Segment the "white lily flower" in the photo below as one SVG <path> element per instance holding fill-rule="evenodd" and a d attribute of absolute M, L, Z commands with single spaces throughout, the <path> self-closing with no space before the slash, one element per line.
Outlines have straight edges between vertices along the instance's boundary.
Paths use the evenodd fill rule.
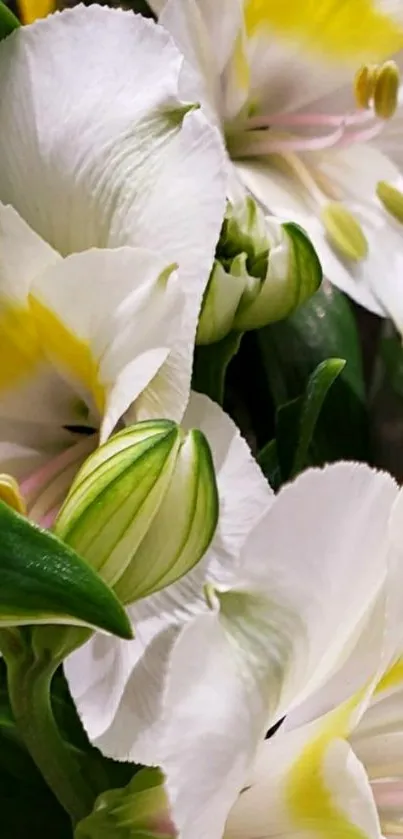
<path fill-rule="evenodd" d="M 168 392 L 157 374 L 144 415 L 181 417 L 188 399 L 194 340 L 203 293 L 209 277 L 225 209 L 226 176 L 225 157 L 219 134 L 206 118 L 180 78 L 184 59 L 168 34 L 154 22 L 121 10 L 80 6 L 18 29 L 0 44 L 0 75 L 3 83 L 0 104 L 0 201 L 11 205 L 38 235 L 62 256 L 92 248 L 149 247 L 160 254 L 165 266 L 177 263 L 180 285 L 185 297 L 185 314 L 164 370 L 176 383 Z"/>
<path fill-rule="evenodd" d="M 261 745 L 254 767 L 242 792 L 229 817 L 224 835 L 226 839 L 272 839 L 325 836 L 358 839 L 390 839 L 403 836 L 403 632 L 401 619 L 403 599 L 402 527 L 403 495 L 400 491 L 389 521 L 389 569 L 385 589 L 355 649 L 335 678 L 314 697 L 289 714 L 275 734 Z M 364 664 L 368 674 L 366 684 L 357 691 L 357 667 Z M 348 700 L 337 704 L 347 685 L 351 694 Z"/>
<path fill-rule="evenodd" d="M 359 303 L 378 314 L 391 317 L 403 334 L 403 309 L 400 292 L 400 279 L 403 268 L 402 229 L 403 213 L 402 140 L 403 88 L 399 87 L 399 66 L 403 44 L 403 13 L 400 1 L 352 0 L 346 4 L 323 0 L 313 3 L 290 0 L 281 4 L 256 0 L 223 0 L 219 4 L 206 0 L 150 0 L 162 23 L 172 34 L 194 68 L 193 83 L 205 107 L 220 126 L 238 178 L 269 213 L 299 223 L 309 235 L 321 261 L 325 276 Z M 183 81 L 188 83 L 189 73 L 183 74 Z"/>
<path fill-rule="evenodd" d="M 184 371 L 180 368 L 166 369 L 166 362 L 175 346 L 185 312 L 185 301 L 174 266 L 167 267 L 165 257 L 142 248 L 93 249 L 63 258 L 29 228 L 13 208 L 0 205 L 0 346 L 2 357 L 7 360 L 0 371 L 0 462 L 3 470 L 22 480 L 19 493 L 6 476 L 0 476 L 0 496 L 9 500 L 44 526 L 50 526 L 78 468 L 100 438 L 104 440 L 127 411 L 152 416 L 156 405 L 161 413 L 169 414 L 176 397 L 181 415 Z M 155 374 L 159 374 L 159 391 L 155 386 Z"/>
<path fill-rule="evenodd" d="M 363 623 L 380 595 L 386 577 L 387 525 L 391 505 L 398 491 L 392 479 L 363 466 L 344 464 L 308 472 L 275 498 L 231 421 L 205 397 L 193 394 L 185 423 L 199 426 L 208 439 L 215 463 L 221 510 L 216 536 L 203 560 L 183 580 L 129 608 L 137 638 L 131 644 L 98 635 L 66 661 L 66 672 L 72 694 L 91 741 L 108 755 L 163 767 L 173 814 L 181 839 L 220 839 L 230 808 L 246 781 L 256 749 L 268 728 L 323 685 L 355 644 Z M 358 662 L 356 678 L 362 685 L 368 669 Z"/>
<path fill-rule="evenodd" d="M 66 428 L 99 429 L 104 440 L 126 411 L 132 420 L 159 417 L 181 420 L 189 395 L 194 339 L 203 292 L 208 280 L 225 207 L 225 161 L 219 135 L 178 84 L 184 60 L 167 33 L 151 21 L 116 10 L 79 7 L 20 29 L 0 44 L 2 92 L 0 103 L 0 199 L 12 207 L 0 206 L 0 347 L 7 364 L 0 375 L 0 468 L 22 479 L 62 449 L 61 456 L 22 485 L 22 498 L 14 491 L 14 504 L 45 524 L 50 524 L 78 466 L 95 444 L 95 437 L 65 451 L 77 438 Z M 46 502 L 37 508 L 36 501 L 51 481 L 56 494 L 46 489 Z M 8 482 L 2 480 L 3 495 L 13 496 Z"/>

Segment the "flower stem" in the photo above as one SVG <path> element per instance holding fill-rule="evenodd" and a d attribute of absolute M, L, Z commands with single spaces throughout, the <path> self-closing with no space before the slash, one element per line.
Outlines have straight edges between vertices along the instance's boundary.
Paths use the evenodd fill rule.
<path fill-rule="evenodd" d="M 10 645 L 8 639 L 5 644 L 5 631 L 1 631 L 0 646 L 7 664 L 8 687 L 10 701 L 17 727 L 31 756 L 60 803 L 69 814 L 74 824 L 86 816 L 91 812 L 96 796 L 89 785 L 81 767 L 78 755 L 63 739 L 58 728 L 53 714 L 50 691 L 52 679 L 58 663 L 48 659 L 37 659 L 29 648 L 21 646 L 19 654 L 10 654 Z"/>

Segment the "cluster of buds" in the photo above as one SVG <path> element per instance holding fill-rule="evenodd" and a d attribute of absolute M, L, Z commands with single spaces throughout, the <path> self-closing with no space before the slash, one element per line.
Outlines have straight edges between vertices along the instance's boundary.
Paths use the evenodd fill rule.
<path fill-rule="evenodd" d="M 273 218 L 266 217 L 252 198 L 248 197 L 243 200 L 228 205 L 217 249 L 213 268 L 205 295 L 197 333 L 197 344 L 210 344 L 220 340 L 232 331 L 241 332 L 256 329 L 286 317 L 314 293 L 320 285 L 322 275 L 320 263 L 310 240 L 299 226 L 293 223 L 281 223 Z"/>

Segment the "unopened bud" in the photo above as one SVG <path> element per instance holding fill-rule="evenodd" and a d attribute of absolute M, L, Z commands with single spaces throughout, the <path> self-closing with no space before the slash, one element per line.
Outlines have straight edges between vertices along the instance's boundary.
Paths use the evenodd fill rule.
<path fill-rule="evenodd" d="M 55 523 L 54 532 L 70 545 L 94 567 L 125 603 L 130 603 L 174 582 L 188 571 L 201 559 L 213 536 L 218 518 L 218 500 L 214 469 L 208 444 L 200 430 L 183 432 L 179 426 L 167 419 L 139 423 L 116 434 L 91 455 L 79 471 Z"/>
<path fill-rule="evenodd" d="M 240 332 L 259 328 L 287 316 L 317 290 L 321 280 L 321 267 L 313 247 L 304 232 L 294 224 L 283 224 L 273 219 L 267 219 L 252 198 L 248 197 L 244 202 L 238 202 L 236 206 L 228 205 L 227 211 L 217 249 L 215 262 L 203 303 L 197 335 L 197 344 L 208 344 L 221 340 L 232 330 Z"/>
<path fill-rule="evenodd" d="M 168 799 L 164 787 L 164 776 L 158 768 L 144 768 L 137 773 L 127 787 L 107 791 L 98 797 L 92 813 L 77 825 L 74 835 L 75 839 L 146 839 L 176 839 L 178 832 L 171 818 Z"/>
<path fill-rule="evenodd" d="M 359 222 L 347 208 L 342 204 L 338 202 L 329 202 L 322 210 L 321 216 L 323 224 L 330 242 L 335 249 L 339 252 L 342 257 L 358 262 L 362 260 L 367 256 L 368 250 L 368 244 L 364 233 Z"/>
<path fill-rule="evenodd" d="M 245 292 L 235 317 L 234 328 L 240 331 L 260 328 L 288 316 L 308 299 L 319 287 L 322 277 L 322 269 L 315 250 L 309 238 L 299 226 L 293 223 L 281 224 L 274 220 L 267 220 L 267 230 L 271 232 L 271 246 L 269 251 L 266 275 L 264 280 L 260 285 L 258 294 L 249 295 Z"/>

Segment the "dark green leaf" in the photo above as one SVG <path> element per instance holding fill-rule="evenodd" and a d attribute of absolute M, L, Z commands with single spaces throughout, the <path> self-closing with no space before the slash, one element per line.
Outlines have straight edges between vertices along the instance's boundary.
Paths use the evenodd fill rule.
<path fill-rule="evenodd" d="M 277 441 L 273 438 L 260 452 L 258 458 L 259 465 L 269 482 L 273 490 L 276 491 L 280 488 L 282 482 L 277 447 Z"/>
<path fill-rule="evenodd" d="M 13 31 L 20 26 L 18 19 L 6 5 L 0 0 L 0 40 L 2 40 L 8 36 Z"/>
<path fill-rule="evenodd" d="M 281 484 L 290 478 L 293 472 L 293 466 L 298 445 L 300 430 L 300 421 L 303 409 L 304 397 L 303 396 L 292 400 L 279 408 L 276 415 L 276 434 L 278 458 L 281 478 Z"/>
<path fill-rule="evenodd" d="M 360 344 L 355 319 L 349 302 L 342 293 L 325 282 L 319 291 L 287 320 L 258 331 L 257 338 L 264 374 L 262 389 L 268 387 L 277 409 L 305 393 L 310 376 L 321 362 L 333 357 L 344 359 L 347 363 L 328 394 L 317 423 L 314 442 L 311 453 L 311 461 L 316 464 L 342 459 L 370 460 L 368 432 L 368 416 Z"/>
<path fill-rule="evenodd" d="M 1 501 L 0 503 L 0 626 L 14 626 L 37 623 L 81 624 L 102 629 L 125 638 L 133 637 L 130 622 L 122 606 L 114 594 L 89 565 L 70 548 L 49 532 L 41 530 Z"/>
<path fill-rule="evenodd" d="M 124 4 L 125 7 L 132 9 L 135 13 L 139 13 L 146 17 L 152 18 L 155 17 L 148 3 L 144 0 L 127 0 Z"/>
<path fill-rule="evenodd" d="M 401 483 L 403 479 L 403 449 L 402 445 L 403 433 L 403 354 L 402 339 L 390 322 L 384 321 L 382 328 L 370 391 L 370 406 L 371 438 L 375 465 L 389 471 Z"/>
<path fill-rule="evenodd" d="M 197 346 L 195 349 L 192 383 L 192 388 L 198 392 L 206 394 L 214 401 L 221 405 L 223 405 L 225 379 L 228 366 L 232 358 L 238 351 L 242 337 L 242 333 L 237 333 L 233 332 L 217 343 L 204 346 Z"/>
<path fill-rule="evenodd" d="M 298 426 L 298 441 L 293 462 L 291 477 L 299 473 L 307 464 L 309 450 L 320 413 L 329 390 L 347 363 L 342 359 L 328 359 L 320 364 L 309 378 L 307 388 L 302 403 Z"/>

